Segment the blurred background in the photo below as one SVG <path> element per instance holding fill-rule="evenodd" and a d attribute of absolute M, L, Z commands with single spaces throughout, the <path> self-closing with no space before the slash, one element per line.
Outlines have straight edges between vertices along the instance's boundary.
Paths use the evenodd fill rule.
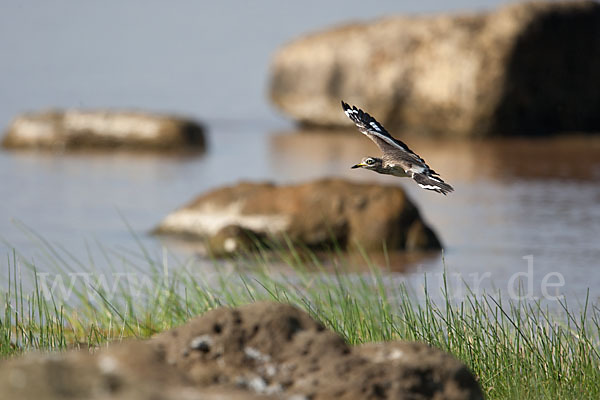
<path fill-rule="evenodd" d="M 243 180 L 271 181 L 288 184 L 327 176 L 402 185 L 445 245 L 444 253 L 416 261 L 399 269 L 436 274 L 445 268 L 465 280 L 487 271 L 486 286 L 500 287 L 514 274 L 528 269 L 526 256 L 534 256 L 536 285 L 547 273 L 560 272 L 566 280 L 561 292 L 582 298 L 589 287 L 595 300 L 600 294 L 600 145 L 594 136 L 561 135 L 540 139 L 527 138 L 468 140 L 415 137 L 408 144 L 457 189 L 448 197 L 419 189 L 413 182 L 348 168 L 366 155 L 377 155 L 375 147 L 356 131 L 347 134 L 321 129 L 302 133 L 268 101 L 269 67 L 276 49 L 302 35 L 352 21 L 364 21 L 400 14 L 488 11 L 506 3 L 492 0 L 428 0 L 417 2 L 309 1 L 297 2 L 265 1 L 248 3 L 180 1 L 174 2 L 109 0 L 101 2 L 3 2 L 0 18 L 0 127 L 8 127 L 12 119 L 23 112 L 57 108 L 141 110 L 187 116 L 206 126 L 207 151 L 203 154 L 182 156 L 141 153 L 93 152 L 0 151 L 0 235 L 6 255 L 14 248 L 44 269 L 44 249 L 30 231 L 84 260 L 96 243 L 108 248 L 135 248 L 135 239 L 127 224 L 149 248 L 160 249 L 163 243 L 147 234 L 165 215 L 205 191 Z"/>

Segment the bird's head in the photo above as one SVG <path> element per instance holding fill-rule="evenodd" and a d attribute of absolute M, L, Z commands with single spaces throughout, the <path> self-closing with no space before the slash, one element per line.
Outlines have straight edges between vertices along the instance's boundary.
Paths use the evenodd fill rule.
<path fill-rule="evenodd" d="M 353 169 L 358 168 L 362 168 L 371 170 L 375 170 L 375 171 L 382 168 L 382 159 L 374 157 L 366 157 L 361 160 L 361 162 L 351 167 Z"/>

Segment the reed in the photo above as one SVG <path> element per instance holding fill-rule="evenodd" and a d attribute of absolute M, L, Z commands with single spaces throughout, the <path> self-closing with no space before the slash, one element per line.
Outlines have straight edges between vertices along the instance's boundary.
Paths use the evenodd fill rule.
<path fill-rule="evenodd" d="M 291 247 L 275 256 L 273 251 L 260 250 L 245 258 L 223 262 L 213 261 L 212 269 L 193 260 L 174 261 L 172 256 L 153 255 L 141 246 L 139 252 L 125 254 L 105 253 L 105 258 L 121 278 L 110 283 L 94 270 L 94 261 L 82 262 L 62 249 L 45 244 L 47 257 L 58 273 L 52 276 L 54 287 L 28 262 L 15 251 L 8 255 L 6 263 L 6 286 L 1 293 L 0 332 L 0 356 L 6 358 L 31 350 L 54 351 L 101 346 L 128 337 L 147 338 L 156 333 L 184 323 L 191 318 L 219 306 L 235 306 L 260 300 L 267 300 L 290 303 L 306 310 L 315 318 L 353 344 L 400 339 L 422 341 L 448 352 L 465 362 L 477 377 L 489 399 L 520 398 L 600 398 L 600 319 L 598 306 L 587 302 L 575 313 L 563 301 L 561 313 L 552 313 L 539 303 L 506 301 L 500 294 L 467 294 L 460 302 L 453 298 L 444 280 L 442 287 L 430 287 L 424 277 L 424 292 L 418 293 L 404 284 L 390 285 L 385 270 L 373 267 L 367 272 L 359 273 L 322 265 L 316 257 L 309 257 Z M 95 276 L 69 287 L 73 273 L 83 276 L 82 272 Z M 70 298 L 64 298 L 70 288 Z M 61 288 L 58 275 L 65 286 Z"/>

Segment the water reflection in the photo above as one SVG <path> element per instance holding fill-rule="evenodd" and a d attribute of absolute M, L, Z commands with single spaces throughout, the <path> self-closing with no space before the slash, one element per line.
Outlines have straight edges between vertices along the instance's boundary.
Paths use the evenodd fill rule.
<path fill-rule="evenodd" d="M 474 181 L 490 179 L 497 181 L 509 181 L 517 179 L 564 179 L 585 181 L 600 180 L 600 136 L 572 135 L 563 135 L 547 139 L 510 138 L 478 140 L 466 140 L 442 138 L 428 138 L 397 135 L 408 143 L 412 150 L 419 154 L 436 170 L 449 180 Z M 303 130 L 276 132 L 271 136 L 270 147 L 273 160 L 273 164 L 290 171 L 304 169 L 325 171 L 339 167 L 343 164 L 351 165 L 366 155 L 379 155 L 380 151 L 373 143 L 354 129 L 334 131 L 322 129 Z"/>

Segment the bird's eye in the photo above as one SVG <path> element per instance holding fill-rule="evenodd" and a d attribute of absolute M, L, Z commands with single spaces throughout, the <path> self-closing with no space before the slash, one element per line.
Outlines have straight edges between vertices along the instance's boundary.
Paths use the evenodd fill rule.
<path fill-rule="evenodd" d="M 366 164 L 370 165 L 374 164 L 375 161 L 372 159 L 367 159 L 366 162 Z"/>

